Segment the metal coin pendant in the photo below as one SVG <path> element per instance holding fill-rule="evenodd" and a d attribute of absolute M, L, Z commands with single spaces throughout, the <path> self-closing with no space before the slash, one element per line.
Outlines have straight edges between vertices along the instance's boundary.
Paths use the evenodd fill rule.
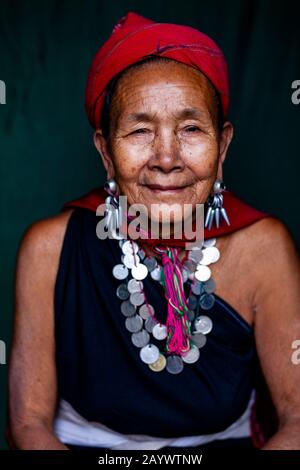
<path fill-rule="evenodd" d="M 195 295 L 199 295 L 203 293 L 204 289 L 204 284 L 199 281 L 195 281 L 192 285 L 191 289 L 192 291 Z"/>
<path fill-rule="evenodd" d="M 153 279 L 157 281 L 160 281 L 161 277 L 161 267 L 159 266 L 157 266 L 150 274 Z"/>
<path fill-rule="evenodd" d="M 208 280 L 211 276 L 211 271 L 209 267 L 207 266 L 202 265 L 198 265 L 195 274 L 195 278 L 199 281 L 204 282 Z"/>
<path fill-rule="evenodd" d="M 125 323 L 127 330 L 133 333 L 137 332 L 141 330 L 143 325 L 143 321 L 141 317 L 139 315 L 136 315 L 126 318 Z"/>
<path fill-rule="evenodd" d="M 216 284 L 214 280 L 211 278 L 205 282 L 204 285 L 204 289 L 206 293 L 210 294 L 214 292 L 216 288 Z"/>
<path fill-rule="evenodd" d="M 132 277 L 136 279 L 137 280 L 142 280 L 146 278 L 148 273 L 148 271 L 147 267 L 143 264 L 138 264 L 138 265 L 133 267 L 131 271 Z"/>
<path fill-rule="evenodd" d="M 132 334 L 131 338 L 132 342 L 136 347 L 141 348 L 145 346 L 149 343 L 150 339 L 150 336 L 148 332 L 144 329 L 143 329 L 140 331 Z"/>
<path fill-rule="evenodd" d="M 165 339 L 167 336 L 167 330 L 166 325 L 165 325 L 158 323 L 153 327 L 152 332 L 152 334 L 156 339 L 161 340 Z"/>
<path fill-rule="evenodd" d="M 190 340 L 199 348 L 203 348 L 207 341 L 207 337 L 202 333 L 198 332 L 195 332 L 194 334 L 190 336 Z"/>
<path fill-rule="evenodd" d="M 135 279 L 130 279 L 127 286 L 129 293 L 131 294 L 135 292 L 141 292 L 143 289 L 143 285 L 142 281 L 138 281 Z"/>
<path fill-rule="evenodd" d="M 135 292 L 131 294 L 130 295 L 130 301 L 133 305 L 138 306 L 142 305 L 143 304 L 145 300 L 144 293 L 142 292 Z"/>
<path fill-rule="evenodd" d="M 136 312 L 136 309 L 134 305 L 133 306 L 129 300 L 126 300 L 121 303 L 121 307 L 120 308 L 123 315 L 127 317 L 133 316 Z"/>
<path fill-rule="evenodd" d="M 145 258 L 146 254 L 144 250 L 143 249 L 139 249 L 138 254 L 141 260 L 143 260 Z"/>
<path fill-rule="evenodd" d="M 146 266 L 147 267 L 149 272 L 152 272 L 157 266 L 157 260 L 153 257 L 151 256 L 147 256 L 143 261 L 143 262 Z"/>
<path fill-rule="evenodd" d="M 140 356 L 142 361 L 147 364 L 151 364 L 157 361 L 159 357 L 160 353 L 159 349 L 154 345 L 151 343 L 149 343 L 149 344 L 143 347 L 140 351 Z"/>
<path fill-rule="evenodd" d="M 186 363 L 191 364 L 197 362 L 200 356 L 200 352 L 199 349 L 196 345 L 192 345 L 192 346 L 189 351 L 181 356 L 182 360 Z"/>
<path fill-rule="evenodd" d="M 216 263 L 219 259 L 220 257 L 220 253 L 219 249 L 215 246 L 211 247 L 209 247 L 210 251 L 210 255 L 212 259 L 212 263 Z"/>
<path fill-rule="evenodd" d="M 184 261 L 183 266 L 186 271 L 191 272 L 195 271 L 197 264 L 197 262 L 196 262 L 191 259 L 186 259 L 188 260 Z"/>
<path fill-rule="evenodd" d="M 202 309 L 207 310 L 211 309 L 213 306 L 215 302 L 215 298 L 213 294 L 203 294 L 202 296 L 201 294 L 200 300 L 199 302 Z"/>
<path fill-rule="evenodd" d="M 116 292 L 117 297 L 122 300 L 126 300 L 128 299 L 130 294 L 127 288 L 127 285 L 125 284 L 120 284 L 117 289 Z"/>
<path fill-rule="evenodd" d="M 173 374 L 177 374 L 181 372 L 183 370 L 184 366 L 182 359 L 178 356 L 176 355 L 172 355 L 167 357 L 167 361 L 166 368 L 169 373 Z"/>
<path fill-rule="evenodd" d="M 216 243 L 216 238 L 212 238 L 204 240 L 203 246 L 206 247 L 214 246 Z"/>
<path fill-rule="evenodd" d="M 131 269 L 135 266 L 140 262 L 138 255 L 132 256 L 134 255 L 128 254 L 127 253 L 124 257 L 123 262 L 126 267 L 130 269 Z"/>
<path fill-rule="evenodd" d="M 202 258 L 203 254 L 201 249 L 196 249 L 198 250 L 191 250 L 190 249 L 188 257 L 190 261 L 191 260 L 195 263 L 197 264 Z"/>
<path fill-rule="evenodd" d="M 200 315 L 195 321 L 194 324 L 196 331 L 200 333 L 207 334 L 212 330 L 213 325 L 212 320 L 208 317 L 204 315 Z"/>
<path fill-rule="evenodd" d="M 141 306 L 139 310 L 139 315 L 145 320 L 146 320 L 154 315 L 154 309 L 152 305 L 148 304 L 149 305 L 145 304 Z M 152 312 L 152 316 L 151 314 Z"/>
<path fill-rule="evenodd" d="M 191 295 L 188 299 L 187 304 L 188 302 L 189 309 L 194 310 L 196 308 L 197 304 L 197 297 L 195 295 Z"/>
<path fill-rule="evenodd" d="M 151 364 L 149 364 L 149 368 L 153 371 L 155 372 L 159 372 L 163 370 L 166 366 L 166 359 L 164 355 L 160 354 L 158 360 L 155 362 Z"/>
<path fill-rule="evenodd" d="M 121 280 L 125 279 L 128 276 L 129 272 L 127 267 L 122 264 L 119 264 L 115 265 L 112 272 L 113 272 L 113 275 L 116 279 Z"/>
<path fill-rule="evenodd" d="M 139 248 L 137 244 L 138 243 L 132 242 L 129 240 L 128 240 L 123 243 L 122 248 L 121 248 L 124 255 L 128 254 L 131 255 L 132 255 L 134 251 L 135 255 L 138 252 Z"/>
<path fill-rule="evenodd" d="M 213 247 L 209 247 L 205 248 L 203 251 L 202 250 L 203 256 L 199 263 L 202 265 L 208 265 L 217 261 L 218 261 L 219 257 L 220 257 L 220 253 L 217 247 L 211 246 Z"/>
<path fill-rule="evenodd" d="M 152 333 L 152 331 L 155 325 L 158 323 L 156 319 L 152 317 L 149 317 L 145 322 L 145 326 L 146 330 L 150 333 Z"/>

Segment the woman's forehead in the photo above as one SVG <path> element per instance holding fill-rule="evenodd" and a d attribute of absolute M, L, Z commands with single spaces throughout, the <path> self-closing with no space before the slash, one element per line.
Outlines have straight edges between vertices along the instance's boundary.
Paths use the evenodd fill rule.
<path fill-rule="evenodd" d="M 213 92 L 212 87 L 207 79 L 202 73 L 183 64 L 171 63 L 165 63 L 163 64 L 149 64 L 134 68 L 122 76 L 115 90 L 112 106 L 119 113 L 126 114 L 126 118 L 132 121 L 138 118 L 147 118 L 146 113 L 149 114 L 162 111 L 169 112 L 181 118 L 187 117 L 201 118 L 205 109 L 210 106 Z"/>

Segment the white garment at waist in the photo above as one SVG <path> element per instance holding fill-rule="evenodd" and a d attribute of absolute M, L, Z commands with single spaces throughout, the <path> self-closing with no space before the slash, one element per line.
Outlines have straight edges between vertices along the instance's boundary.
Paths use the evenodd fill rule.
<path fill-rule="evenodd" d="M 196 436 L 189 436 L 170 438 L 163 438 L 137 434 L 122 434 L 113 430 L 102 424 L 97 422 L 90 422 L 78 414 L 72 406 L 66 401 L 61 399 L 59 405 L 58 412 L 54 421 L 54 432 L 60 441 L 67 444 L 73 445 L 93 447 L 103 447 L 113 449 L 128 450 L 155 450 L 160 449 L 165 446 L 186 447 L 201 445 L 211 442 L 218 439 L 242 438 L 250 436 L 250 413 L 255 394 L 253 392 L 249 401 L 247 408 L 240 418 L 226 429 L 220 432 L 212 434 Z"/>

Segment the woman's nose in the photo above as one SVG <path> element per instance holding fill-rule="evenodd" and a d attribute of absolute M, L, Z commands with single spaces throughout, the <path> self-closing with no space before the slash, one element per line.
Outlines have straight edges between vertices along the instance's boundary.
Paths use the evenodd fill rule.
<path fill-rule="evenodd" d="M 183 171 L 184 163 L 181 157 L 181 154 L 177 138 L 174 132 L 170 130 L 166 130 L 161 132 L 155 137 L 152 155 L 151 156 L 148 162 L 148 167 L 152 170 L 156 171 L 160 171 L 164 173 L 168 173 L 177 171 Z"/>

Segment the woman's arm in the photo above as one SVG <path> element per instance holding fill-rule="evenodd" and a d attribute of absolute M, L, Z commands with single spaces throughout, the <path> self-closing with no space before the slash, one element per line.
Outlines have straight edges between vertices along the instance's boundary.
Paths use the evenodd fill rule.
<path fill-rule="evenodd" d="M 52 426 L 57 400 L 57 391 L 55 357 L 54 324 L 54 289 L 62 243 L 66 227 L 71 211 L 68 211 L 57 216 L 34 224 L 26 231 L 20 246 L 16 269 L 14 331 L 9 366 L 9 418 L 7 435 L 10 446 L 17 449 L 68 449 L 56 437 L 53 432 Z"/>
<path fill-rule="evenodd" d="M 255 315 L 255 334 L 258 354 L 264 375 L 270 391 L 279 419 L 279 431 L 265 444 L 264 449 L 295 449 L 300 450 L 300 365 L 294 364 L 292 360 L 293 349 L 291 344 L 300 338 L 300 266 L 299 255 L 289 232 L 281 222 L 271 217 L 260 222 L 260 232 L 256 239 L 256 247 L 253 254 L 253 269 L 257 274 L 258 287 L 255 293 L 254 307 Z"/>

